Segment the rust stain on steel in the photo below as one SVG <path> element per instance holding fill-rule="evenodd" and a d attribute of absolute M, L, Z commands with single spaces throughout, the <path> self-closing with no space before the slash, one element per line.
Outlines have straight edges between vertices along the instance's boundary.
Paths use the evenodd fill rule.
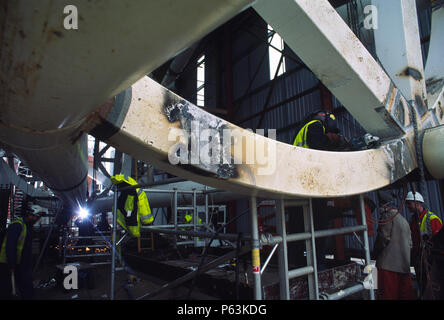
<path fill-rule="evenodd" d="M 86 129 L 87 127 L 91 128 L 97 125 L 106 120 L 114 105 L 115 99 L 114 97 L 113 97 L 103 104 L 89 115 L 87 120 L 84 125 L 83 129 Z"/>
<path fill-rule="evenodd" d="M 49 43 L 58 38 L 60 39 L 64 37 L 64 36 L 63 32 L 55 28 L 50 28 L 47 33 L 47 35 L 46 39 L 47 43 Z"/>
<path fill-rule="evenodd" d="M 64 36 L 62 32 L 57 30 L 55 30 L 51 32 L 56 35 L 56 36 L 60 38 L 64 37 Z"/>
<path fill-rule="evenodd" d="M 398 90 L 393 83 L 394 82 L 390 82 L 389 93 L 388 91 L 387 99 L 384 106 L 386 110 L 390 113 L 393 106 L 398 97 L 399 93 L 400 94 Z"/>

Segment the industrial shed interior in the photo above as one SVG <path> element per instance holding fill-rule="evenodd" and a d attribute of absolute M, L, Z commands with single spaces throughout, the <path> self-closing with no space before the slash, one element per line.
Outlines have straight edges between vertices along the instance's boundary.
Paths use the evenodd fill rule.
<path fill-rule="evenodd" d="M 31 6 L 24 0 L 2 2 L 0 9 L 0 104 L 0 231 L 5 242 L 9 225 L 37 204 L 45 214 L 33 227 L 32 250 L 32 275 L 35 300 L 378 300 L 379 294 L 373 249 L 380 225 L 378 191 L 389 191 L 400 214 L 409 222 L 412 214 L 405 206 L 407 191 L 421 192 L 428 210 L 443 220 L 444 161 L 444 2 L 436 0 L 275 0 L 201 0 L 151 1 L 142 0 L 101 2 L 73 0 L 69 5 L 45 0 Z M 334 114 L 343 143 L 342 149 L 322 151 L 292 145 L 309 115 L 321 110 Z M 122 226 L 122 209 L 140 212 L 143 193 L 150 204 L 146 216 L 137 215 L 136 229 Z M 418 287 L 418 277 L 412 265 L 410 274 L 415 291 Z M 443 286 L 442 273 L 428 281 Z M 135 207 L 127 208 L 126 196 L 133 198 Z M 438 288 L 431 297 L 443 299 Z"/>

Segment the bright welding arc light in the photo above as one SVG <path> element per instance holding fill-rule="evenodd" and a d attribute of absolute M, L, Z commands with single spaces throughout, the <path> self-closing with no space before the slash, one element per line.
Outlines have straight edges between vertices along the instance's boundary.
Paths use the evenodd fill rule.
<path fill-rule="evenodd" d="M 84 218 L 88 217 L 89 215 L 89 211 L 86 209 L 85 208 L 79 207 L 79 209 L 77 213 L 79 217 L 83 219 Z"/>

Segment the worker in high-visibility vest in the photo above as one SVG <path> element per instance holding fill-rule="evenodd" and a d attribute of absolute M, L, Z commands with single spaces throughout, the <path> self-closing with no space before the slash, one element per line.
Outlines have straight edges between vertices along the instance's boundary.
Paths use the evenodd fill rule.
<path fill-rule="evenodd" d="M 184 217 L 184 223 L 187 224 L 191 224 L 189 225 L 193 224 L 193 214 L 188 212 L 187 212 Z M 200 217 L 196 217 L 199 219 L 197 220 L 199 225 L 202 224 L 202 219 Z M 198 241 L 200 241 L 200 238 L 197 238 Z"/>
<path fill-rule="evenodd" d="M 410 225 L 412 236 L 412 240 L 413 244 L 411 256 L 412 265 L 414 266 L 417 279 L 419 283 L 420 294 L 422 294 L 427 284 L 427 276 L 424 261 L 424 246 L 420 246 L 434 237 L 442 228 L 442 220 L 434 213 L 426 209 L 423 196 L 418 192 L 413 192 L 409 191 L 407 195 L 405 201 L 407 209 L 413 214 L 410 221 Z"/>
<path fill-rule="evenodd" d="M 337 126 L 337 122 L 335 117 L 332 113 L 322 110 L 314 113 L 310 116 L 307 121 L 298 132 L 292 145 L 301 147 L 322 150 L 334 150 L 340 142 L 340 137 L 338 136 L 339 130 Z"/>
<path fill-rule="evenodd" d="M 192 224 L 193 222 L 193 214 L 189 213 L 187 213 L 184 217 L 184 223 L 188 224 Z M 202 224 L 202 219 L 198 217 L 198 224 Z"/>
<path fill-rule="evenodd" d="M 17 293 L 24 299 L 33 299 L 34 295 L 32 276 L 32 227 L 48 210 L 38 205 L 32 205 L 25 213 L 23 217 L 17 217 L 9 224 L 6 235 L 1 246 L 0 257 L 0 299 L 8 299 L 12 298 L 13 288 L 16 284 Z"/>
<path fill-rule="evenodd" d="M 337 126 L 337 120 L 333 114 L 325 110 L 320 110 L 311 114 L 305 118 L 302 126 L 298 132 L 293 142 L 293 146 L 328 151 L 336 150 L 340 146 L 341 140 L 338 134 L 339 130 Z M 316 230 L 327 229 L 330 219 L 326 214 L 327 210 L 327 203 L 328 199 L 322 198 L 318 198 L 312 200 L 313 208 L 313 212 L 314 226 Z M 327 244 L 326 238 L 318 238 L 316 241 L 316 245 L 317 263 L 318 271 L 321 271 L 327 268 L 327 261 L 325 257 Z M 292 232 L 303 232 L 303 229 L 299 230 L 295 230 Z"/>
<path fill-rule="evenodd" d="M 120 195 L 117 202 L 117 222 L 131 235 L 135 237 L 140 237 L 140 224 L 147 225 L 152 223 L 154 219 L 152 214 L 146 194 L 142 188 L 136 188 L 122 189 L 132 185 L 138 185 L 137 181 L 130 177 L 122 174 L 111 177 L 112 182 L 118 185 L 118 191 L 120 191 Z"/>

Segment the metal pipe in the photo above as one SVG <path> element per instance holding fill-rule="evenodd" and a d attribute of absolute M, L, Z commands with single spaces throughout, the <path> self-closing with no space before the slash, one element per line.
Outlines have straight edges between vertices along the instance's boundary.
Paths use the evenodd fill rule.
<path fill-rule="evenodd" d="M 210 232 L 196 231 L 173 229 L 171 228 L 176 228 L 176 225 L 154 225 L 152 226 L 140 226 L 141 230 L 148 230 L 155 233 L 162 234 L 171 234 L 205 238 L 211 238 L 215 236 L 215 233 Z M 365 227 L 361 226 L 353 226 L 330 230 L 320 230 L 314 232 L 316 238 L 329 236 L 333 235 L 351 233 L 365 230 Z M 263 237 L 263 235 L 259 242 L 263 245 L 273 245 L 273 246 L 282 242 L 282 236 Z M 293 234 L 287 235 L 287 242 L 306 240 L 311 239 L 311 233 L 299 233 L 297 234 Z M 238 234 L 217 233 L 217 239 L 234 241 L 238 239 Z M 252 237 L 249 235 L 244 235 L 242 240 L 248 241 L 252 241 Z M 189 227 L 189 224 L 177 224 L 177 227 Z"/>
<path fill-rule="evenodd" d="M 162 234 L 168 234 L 183 235 L 192 237 L 211 238 L 215 237 L 217 239 L 235 241 L 239 238 L 237 234 L 230 234 L 207 232 L 201 231 L 181 230 L 169 229 L 155 228 L 158 226 L 141 226 L 141 229 L 148 230 L 155 233 Z M 242 240 L 247 240 L 245 241 L 251 240 L 251 237 L 242 236 Z M 184 226 L 190 227 L 190 225 L 183 225 Z"/>
<path fill-rule="evenodd" d="M 364 290 L 364 284 L 363 286 L 362 282 L 351 287 L 344 289 L 332 294 L 322 293 L 319 297 L 323 300 L 338 300 L 344 298 L 353 294 L 361 291 Z"/>
<path fill-rule="evenodd" d="M 109 256 L 113 254 L 108 253 L 103 253 L 101 254 L 87 254 L 71 255 L 67 255 L 64 257 L 69 258 L 80 258 L 91 257 L 95 257 Z"/>
<path fill-rule="evenodd" d="M 33 273 L 35 273 L 39 266 L 44 253 L 46 250 L 51 235 L 56 224 L 52 223 L 47 236 L 43 245 L 40 253 L 35 266 L 33 270 Z M 57 218 L 60 211 L 58 211 L 54 219 L 54 221 L 57 221 Z M 11 203 L 13 202 L 12 200 Z"/>
<path fill-rule="evenodd" d="M 119 240 L 116 244 L 116 246 L 119 246 L 126 237 L 127 237 L 128 233 L 126 233 L 122 236 L 121 240 L 120 238 Z"/>
<path fill-rule="evenodd" d="M 297 269 L 289 270 L 288 274 L 289 278 L 290 279 L 306 275 L 312 274 L 314 273 L 314 269 L 312 266 L 309 266 L 300 268 Z"/>
<path fill-rule="evenodd" d="M 178 223 L 177 218 L 178 220 L 177 203 L 177 190 L 174 190 L 173 199 L 173 210 L 174 228 L 177 232 L 178 229 Z M 174 237 L 174 246 L 177 246 L 177 237 Z"/>
<path fill-rule="evenodd" d="M 310 198 L 308 205 L 303 207 L 304 225 L 305 231 L 310 233 L 310 237 L 305 240 L 307 265 L 313 269 L 313 273 L 308 273 L 308 281 L 309 299 L 317 299 L 317 268 L 316 251 L 314 237 L 314 230 L 312 216 L 312 202 Z"/>
<path fill-rule="evenodd" d="M 261 275 L 263 274 L 265 270 L 268 265 L 268 264 L 277 248 L 279 245 L 280 244 L 275 244 L 271 252 L 267 258 L 263 266 L 260 271 Z"/>
<path fill-rule="evenodd" d="M 172 193 L 177 192 L 191 194 L 193 195 L 194 193 L 203 194 L 204 192 L 200 190 L 188 191 L 190 190 L 170 190 L 152 189 L 142 189 L 146 192 L 151 193 Z"/>
<path fill-rule="evenodd" d="M 114 197 L 113 216 L 113 220 L 112 241 L 112 248 L 111 259 L 112 257 L 111 266 L 111 277 L 110 296 L 110 300 L 114 300 L 115 294 L 115 269 L 116 251 L 117 221 L 117 186 L 114 186 Z"/>
<path fill-rule="evenodd" d="M 173 230 L 176 226 L 179 227 L 190 227 L 190 224 L 179 224 L 175 225 L 173 224 L 169 224 L 167 225 L 159 225 L 143 226 L 139 226 L 143 229 L 160 228 L 173 228 Z M 204 226 L 205 226 L 205 224 L 201 225 Z"/>
<path fill-rule="evenodd" d="M 282 299 L 289 300 L 290 298 L 289 284 L 288 265 L 287 238 L 286 240 L 285 212 L 285 205 L 284 200 L 280 200 L 277 205 L 276 218 L 276 227 L 278 234 L 280 234 L 282 238 L 282 242 L 280 243 L 279 254 L 279 268 L 280 290 L 280 298 Z"/>
<path fill-rule="evenodd" d="M 100 245 L 79 245 L 69 246 L 69 248 L 94 248 L 105 247 L 109 245 L 107 244 L 104 244 Z"/>
<path fill-rule="evenodd" d="M 209 205 L 208 200 L 208 194 L 205 194 L 205 224 L 206 228 L 204 228 L 208 230 L 207 227 L 209 224 L 209 220 L 208 222 L 209 217 L 208 212 Z"/>
<path fill-rule="evenodd" d="M 315 288 L 315 300 L 318 300 L 319 298 L 318 278 L 317 269 L 316 247 L 315 240 L 314 224 L 313 219 L 313 209 L 312 200 L 310 197 L 309 202 L 309 210 L 310 224 L 310 228 L 312 236 L 311 238 L 313 259 L 314 264 L 313 265 L 314 270 L 313 271 L 314 284 Z"/>
<path fill-rule="evenodd" d="M 252 244 L 251 242 L 252 248 L 252 260 L 254 283 L 254 296 L 255 300 L 262 300 L 262 290 L 260 268 L 260 246 L 257 215 L 257 200 L 255 196 L 251 196 L 250 200 L 251 216 L 251 228 Z"/>
<path fill-rule="evenodd" d="M 364 244 L 366 265 L 370 265 L 371 261 L 370 260 L 370 251 L 369 246 L 368 231 L 366 223 L 366 217 L 364 203 L 364 198 L 362 194 L 359 197 L 361 213 L 362 226 L 366 228 L 363 231 Z M 374 288 L 370 288 L 370 300 L 375 300 Z"/>
<path fill-rule="evenodd" d="M 110 240 L 113 238 L 110 236 L 106 237 L 106 236 L 101 237 L 99 236 L 72 236 L 74 237 L 69 237 L 69 239 L 82 239 L 99 240 L 105 240 L 105 242 L 108 238 Z"/>
<path fill-rule="evenodd" d="M 198 217 L 196 201 L 196 190 L 193 190 L 193 231 L 197 231 Z M 198 237 L 194 237 L 193 239 L 195 247 L 196 245 L 197 247 L 199 238 Z"/>
<path fill-rule="evenodd" d="M 359 226 L 355 226 L 339 228 L 323 230 L 314 231 L 315 238 L 327 237 L 337 235 L 345 234 L 362 231 L 367 228 L 361 225 Z M 286 236 L 287 242 L 292 242 L 296 241 L 307 240 L 311 238 L 311 233 L 309 232 L 290 234 Z M 262 245 L 272 245 L 282 242 L 282 236 L 273 236 L 267 238 L 262 236 L 261 241 Z"/>
<path fill-rule="evenodd" d="M 196 201 L 197 205 L 204 205 L 206 196 L 212 194 L 212 202 L 215 204 L 223 204 L 231 200 L 236 200 L 244 198 L 246 197 L 237 193 L 229 192 L 222 190 L 196 190 L 197 197 Z M 167 207 L 171 205 L 171 196 L 176 191 L 173 189 L 146 189 L 142 189 L 146 192 L 149 202 L 151 208 L 156 208 Z M 103 196 L 96 199 L 88 204 L 88 209 L 92 212 L 96 212 L 111 211 L 113 201 L 112 196 Z M 178 199 L 178 205 L 184 205 L 191 202 L 193 192 L 184 188 L 188 185 L 180 185 L 180 189 L 176 189 L 181 196 Z M 201 184 L 193 184 L 193 188 L 195 186 L 204 188 L 205 186 Z"/>

